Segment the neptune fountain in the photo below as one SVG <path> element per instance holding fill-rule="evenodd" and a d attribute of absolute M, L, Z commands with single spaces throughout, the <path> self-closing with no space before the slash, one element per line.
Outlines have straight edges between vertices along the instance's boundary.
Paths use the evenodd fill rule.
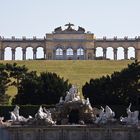
<path fill-rule="evenodd" d="M 73 85 L 67 92 L 65 98 L 61 97 L 59 103 L 53 108 L 46 109 L 45 107 L 40 106 L 37 112 L 34 116 L 29 116 L 26 118 L 20 115 L 20 107 L 16 105 L 13 111 L 10 113 L 11 119 L 5 122 L 3 117 L 0 118 L 0 134 L 1 140 L 93 140 L 91 139 L 98 140 L 117 140 L 118 138 L 121 140 L 136 140 L 140 139 L 140 127 L 138 118 L 139 114 L 139 111 L 131 112 L 131 103 L 126 110 L 127 116 L 125 117 L 120 116 L 120 120 L 115 119 L 115 113 L 107 104 L 104 109 L 101 105 L 100 109 L 91 106 L 89 98 L 85 99 L 81 98 L 76 86 Z"/>

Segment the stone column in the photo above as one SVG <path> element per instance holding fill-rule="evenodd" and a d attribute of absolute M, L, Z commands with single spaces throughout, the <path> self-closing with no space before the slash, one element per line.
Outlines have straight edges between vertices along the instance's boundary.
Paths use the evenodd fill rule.
<path fill-rule="evenodd" d="M 124 51 L 124 59 L 128 59 L 128 48 L 125 48 Z"/>
<path fill-rule="evenodd" d="M 47 55 L 46 50 L 47 49 L 43 49 L 44 55 L 44 59 L 47 59 L 46 53 Z"/>
<path fill-rule="evenodd" d="M 73 59 L 76 60 L 77 60 L 77 50 L 75 48 L 73 51 Z"/>
<path fill-rule="evenodd" d="M 96 55 L 96 48 L 94 48 L 93 51 L 93 58 L 95 61 Z"/>
<path fill-rule="evenodd" d="M 140 37 L 138 37 L 138 42 L 136 47 L 135 45 L 135 59 L 140 60 Z"/>
<path fill-rule="evenodd" d="M 135 49 L 135 59 L 137 59 L 140 60 L 140 59 L 138 59 L 138 56 L 137 49 Z"/>
<path fill-rule="evenodd" d="M 103 58 L 106 59 L 106 55 L 107 49 L 105 48 L 103 48 Z"/>
<path fill-rule="evenodd" d="M 55 60 L 56 50 L 53 50 L 53 53 L 52 60 Z"/>
<path fill-rule="evenodd" d="M 12 60 L 15 60 L 15 49 L 13 47 L 12 52 Z"/>
<path fill-rule="evenodd" d="M 22 60 L 26 60 L 26 49 L 22 49 Z"/>
<path fill-rule="evenodd" d="M 84 60 L 87 60 L 87 50 L 85 48 L 84 53 Z"/>
<path fill-rule="evenodd" d="M 66 60 L 66 50 L 63 50 L 63 60 Z"/>
<path fill-rule="evenodd" d="M 4 60 L 4 49 L 1 49 L 0 52 L 0 60 Z"/>
<path fill-rule="evenodd" d="M 35 49 L 37 48 L 33 49 L 33 60 L 36 60 L 37 56 L 36 52 L 37 54 L 37 49 Z"/>
<path fill-rule="evenodd" d="M 117 60 L 117 49 L 115 47 L 113 51 L 114 51 L 114 60 Z"/>

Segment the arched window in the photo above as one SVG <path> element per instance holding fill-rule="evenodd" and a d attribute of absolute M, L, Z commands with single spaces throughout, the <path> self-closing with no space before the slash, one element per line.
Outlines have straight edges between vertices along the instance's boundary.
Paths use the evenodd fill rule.
<path fill-rule="evenodd" d="M 84 50 L 82 48 L 78 48 L 80 49 L 77 49 L 77 55 L 84 55 Z"/>
<path fill-rule="evenodd" d="M 63 55 L 63 50 L 60 48 L 59 47 L 56 51 L 56 55 Z"/>
<path fill-rule="evenodd" d="M 73 55 L 73 51 L 70 47 L 69 50 L 68 48 L 66 54 L 69 55 Z"/>

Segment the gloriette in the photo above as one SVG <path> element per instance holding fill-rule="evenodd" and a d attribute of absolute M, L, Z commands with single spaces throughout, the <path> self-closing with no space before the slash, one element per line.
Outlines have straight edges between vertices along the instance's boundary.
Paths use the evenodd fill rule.
<path fill-rule="evenodd" d="M 115 36 L 115 37 L 110 39 L 104 36 L 103 38 L 96 38 L 94 34 L 89 32 L 86 32 L 84 28 L 80 27 L 79 26 L 77 30 L 71 27 L 75 25 L 68 23 L 70 24 L 66 24 L 67 28 L 63 30 L 61 26 L 54 29 L 55 30 L 51 33 L 47 33 L 44 37 L 45 38 L 38 38 L 35 36 L 32 38 L 26 38 L 25 36 L 21 38 L 15 38 L 13 35 L 12 38 L 8 38 L 0 37 L 0 60 L 5 60 L 5 53 L 7 48 L 9 49 L 8 53 L 11 57 L 11 60 L 15 60 L 17 54 L 16 54 L 18 48 L 20 50 L 20 54 L 17 55 L 20 55 L 23 61 L 27 59 L 27 49 L 30 48 L 32 49 L 32 58 L 30 59 L 38 59 L 37 56 L 38 48 L 42 48 L 42 52 L 43 54 L 42 59 L 53 60 L 93 60 L 97 59 L 97 49 L 101 49 L 102 53 L 101 57 L 103 58 L 101 59 L 107 59 L 107 54 L 108 48 L 112 48 L 113 58 L 115 60 L 117 60 L 117 57 L 119 52 L 119 48 L 123 49 L 122 50 L 121 52 L 123 56 L 123 59 L 127 59 L 131 57 L 127 56 L 129 55 L 129 48 L 132 48 L 134 52 L 134 56 L 133 57 L 139 60 L 140 60 L 140 36 L 137 36 L 133 38 L 129 38 L 126 36 L 123 38 L 119 38 Z"/>

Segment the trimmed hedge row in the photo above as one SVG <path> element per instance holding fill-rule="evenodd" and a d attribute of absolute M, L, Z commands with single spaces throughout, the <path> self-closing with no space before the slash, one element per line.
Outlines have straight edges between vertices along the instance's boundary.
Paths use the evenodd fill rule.
<path fill-rule="evenodd" d="M 39 106 L 35 105 L 22 105 L 24 106 L 20 106 L 20 115 L 25 116 L 23 117 L 28 117 L 30 115 L 34 117 L 34 116 L 37 112 L 39 108 Z M 121 116 L 127 116 L 126 112 L 126 108 L 129 106 L 118 105 L 120 106 L 113 105 L 110 105 L 111 109 L 115 112 L 116 118 L 119 118 Z M 10 113 L 9 113 L 11 110 L 12 112 L 15 106 L 0 106 L 0 114 L 1 118 L 2 116 L 6 119 L 4 120 L 9 120 L 10 118 Z M 140 112 L 140 106 L 136 107 L 137 106 L 132 106 L 132 110 L 131 108 L 132 111 L 137 110 L 139 110 Z M 47 106 L 49 105 L 44 105 L 42 106 L 48 108 L 55 107 L 55 105 Z M 94 107 L 100 108 L 100 105 L 95 105 Z M 104 107 L 105 107 L 105 105 L 101 105 Z M 140 119 L 140 116 L 139 117 Z"/>

